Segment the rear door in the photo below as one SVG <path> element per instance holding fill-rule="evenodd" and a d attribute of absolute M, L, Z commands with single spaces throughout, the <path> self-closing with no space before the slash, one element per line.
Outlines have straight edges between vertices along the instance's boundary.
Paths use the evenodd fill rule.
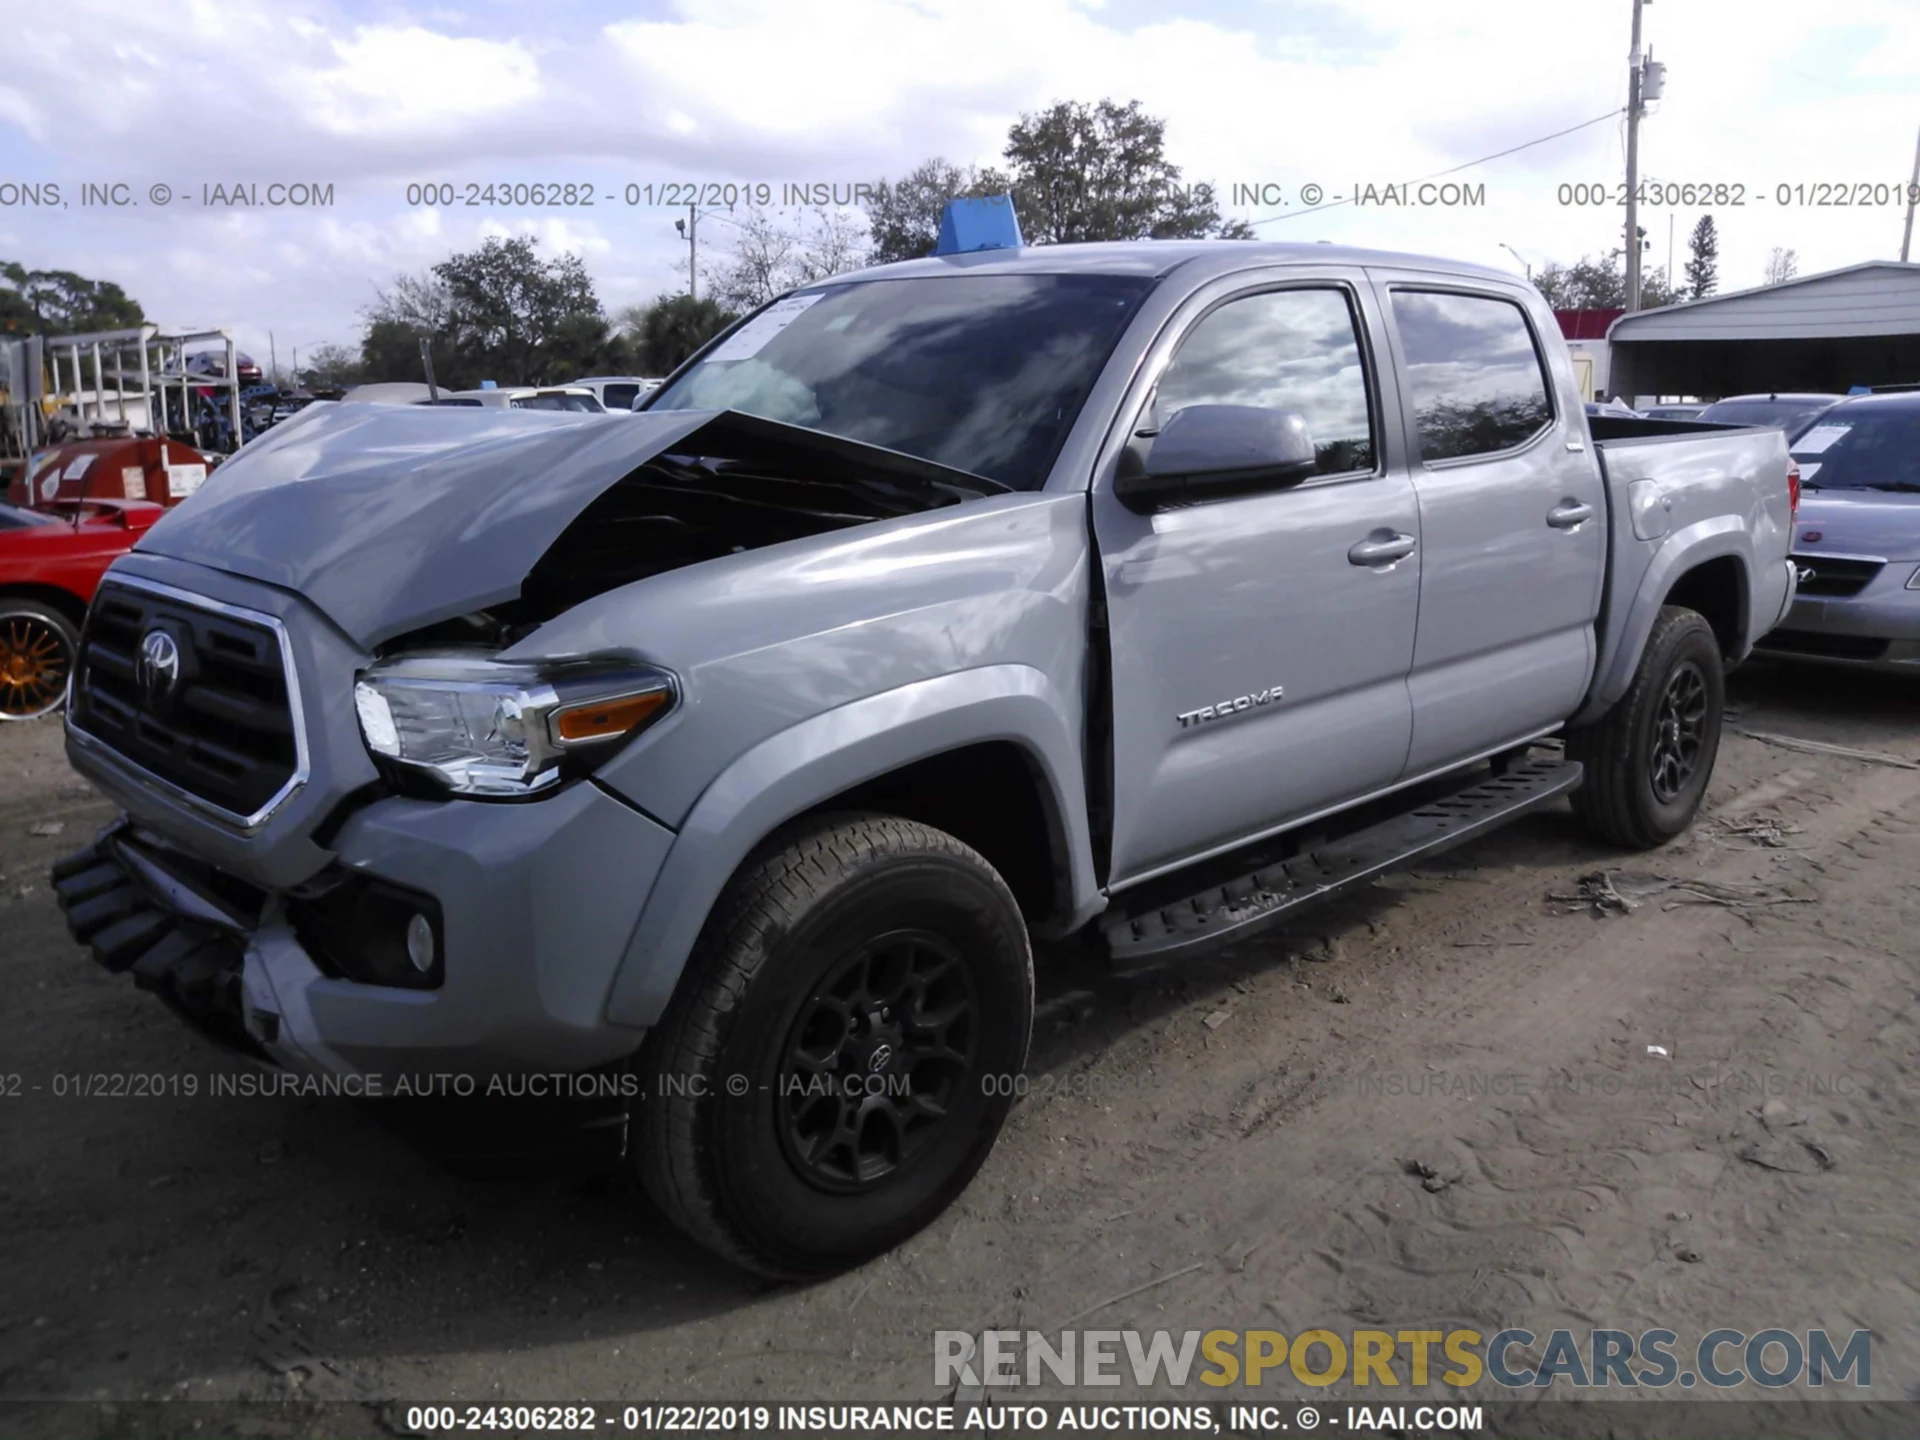
<path fill-rule="evenodd" d="M 1467 760 L 1552 727 L 1573 714 L 1590 681 L 1606 559 L 1606 503 L 1600 469 L 1589 449 L 1564 345 L 1541 331 L 1543 309 L 1521 292 L 1411 276 L 1382 278 L 1382 307 L 1391 318 L 1419 518 L 1422 554 L 1418 631 L 1410 679 L 1414 731 L 1406 770 L 1410 777 Z"/>
<path fill-rule="evenodd" d="M 1397 412 L 1397 398 L 1378 372 L 1378 304 L 1361 276 L 1332 270 L 1285 269 L 1215 281 L 1192 296 L 1150 352 L 1096 476 L 1092 511 L 1105 588 L 1112 662 L 1114 803 L 1110 884 L 1117 887 L 1264 834 L 1392 782 L 1404 767 L 1412 719 L 1405 681 L 1413 650 L 1420 560 L 1416 503 L 1400 443 L 1384 420 Z M 1114 498 L 1111 481 L 1123 450 L 1142 452 L 1159 425 L 1187 404 L 1259 404 L 1303 413 L 1320 457 L 1318 472 L 1304 481 L 1138 513 Z"/>

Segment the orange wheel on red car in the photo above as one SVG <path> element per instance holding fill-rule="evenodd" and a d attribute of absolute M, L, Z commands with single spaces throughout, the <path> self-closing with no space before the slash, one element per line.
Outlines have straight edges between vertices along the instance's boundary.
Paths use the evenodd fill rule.
<path fill-rule="evenodd" d="M 0 598 L 0 720 L 28 720 L 56 711 L 64 701 L 79 639 L 72 624 L 58 611 L 36 602 Z"/>

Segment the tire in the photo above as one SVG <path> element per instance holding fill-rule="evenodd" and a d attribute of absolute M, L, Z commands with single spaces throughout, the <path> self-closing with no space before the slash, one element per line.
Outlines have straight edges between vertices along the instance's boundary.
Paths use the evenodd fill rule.
<path fill-rule="evenodd" d="M 685 1234 L 743 1267 L 776 1278 L 801 1279 L 845 1269 L 901 1243 L 940 1214 L 983 1165 L 1010 1108 L 1030 1038 L 1034 985 L 1028 933 L 1009 887 L 981 856 L 947 833 L 886 815 L 816 817 L 776 836 L 740 868 L 710 915 L 673 1002 L 641 1052 L 643 1102 L 635 1115 L 635 1159 L 648 1194 Z"/>
<path fill-rule="evenodd" d="M 1586 767 L 1583 783 L 1573 796 L 1575 816 L 1598 838 L 1630 849 L 1654 849 L 1684 832 L 1694 820 L 1709 782 L 1720 741 L 1724 709 L 1724 664 L 1718 641 L 1709 623 L 1697 611 L 1666 605 L 1657 616 L 1629 690 L 1598 723 L 1568 731 L 1566 755 Z"/>
<path fill-rule="evenodd" d="M 61 709 L 79 643 L 77 628 L 60 611 L 37 601 L 0 598 L 0 721 L 34 719 Z"/>

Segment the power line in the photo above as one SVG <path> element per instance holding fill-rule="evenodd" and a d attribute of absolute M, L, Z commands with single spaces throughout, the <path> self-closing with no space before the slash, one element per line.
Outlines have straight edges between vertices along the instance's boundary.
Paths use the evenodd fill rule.
<path fill-rule="evenodd" d="M 1613 119 L 1623 113 L 1623 106 L 1569 127 L 1426 176 L 1417 177 L 1404 183 L 1410 185 L 1437 179 L 1502 158 Z M 1310 207 L 1306 209 L 1261 218 L 1247 223 L 1254 226 L 1298 217 L 1354 203 L 1350 197 Z"/>

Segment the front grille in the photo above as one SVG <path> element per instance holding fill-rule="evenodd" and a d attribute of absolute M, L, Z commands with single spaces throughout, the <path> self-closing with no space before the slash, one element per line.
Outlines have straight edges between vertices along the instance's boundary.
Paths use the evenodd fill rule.
<path fill-rule="evenodd" d="M 1844 598 L 1856 595 L 1870 583 L 1883 567 L 1883 562 L 1874 560 L 1846 559 L 1812 555 L 1793 555 L 1792 559 L 1802 577 L 1799 581 L 1797 593 L 1801 595 Z"/>
<path fill-rule="evenodd" d="M 1777 628 L 1757 641 L 1758 648 L 1786 653 L 1847 660 L 1877 660 L 1887 652 L 1890 642 L 1886 639 Z"/>
<path fill-rule="evenodd" d="M 249 820 L 268 807 L 293 780 L 301 759 L 279 635 L 272 627 L 179 594 L 110 581 L 102 586 L 89 613 L 76 668 L 72 724 L 134 764 L 236 819 Z M 143 663 L 143 648 L 151 641 L 162 664 Z"/>

